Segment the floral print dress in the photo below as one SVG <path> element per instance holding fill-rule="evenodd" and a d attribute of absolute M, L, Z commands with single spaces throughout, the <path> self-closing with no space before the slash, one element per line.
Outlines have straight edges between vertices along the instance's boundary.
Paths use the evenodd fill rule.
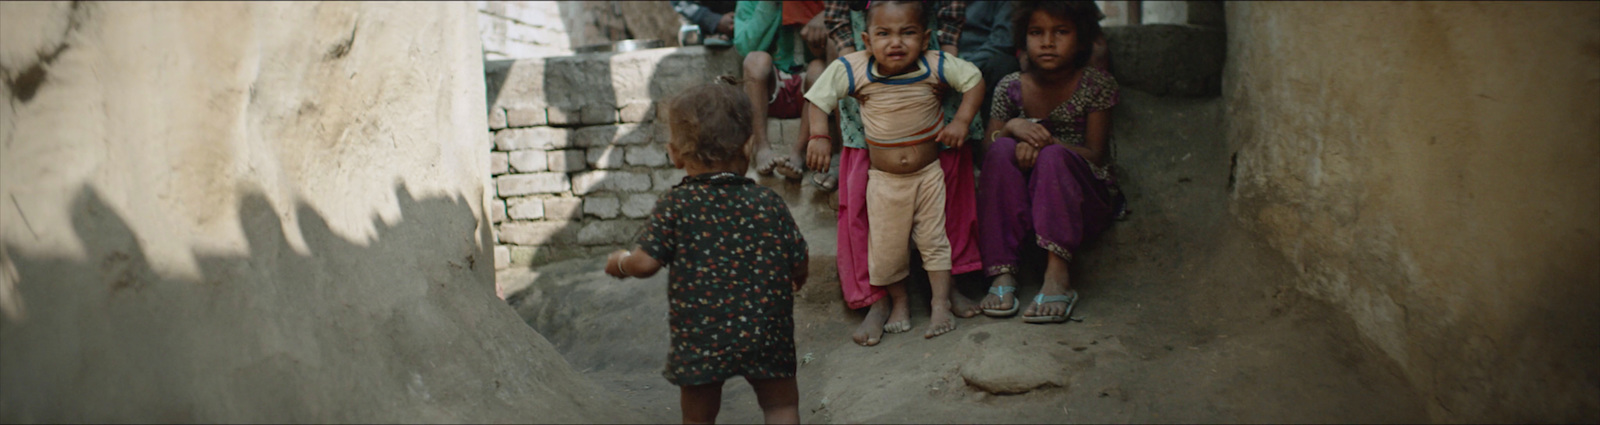
<path fill-rule="evenodd" d="M 796 373 L 793 315 L 792 271 L 808 258 L 807 246 L 785 203 L 775 192 L 747 178 L 724 172 L 688 176 L 659 200 L 638 242 L 644 252 L 670 267 L 668 288 L 671 346 L 663 376 L 674 385 L 689 386 L 720 382 L 738 374 L 750 380 L 793 377 Z"/>

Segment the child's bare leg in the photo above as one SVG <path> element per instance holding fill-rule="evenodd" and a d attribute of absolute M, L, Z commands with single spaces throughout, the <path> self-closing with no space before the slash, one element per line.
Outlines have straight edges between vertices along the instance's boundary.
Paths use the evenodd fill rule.
<path fill-rule="evenodd" d="M 796 377 L 783 378 L 748 380 L 755 392 L 758 399 L 758 403 L 763 411 L 766 424 L 799 424 L 798 403 L 798 391 Z"/>
<path fill-rule="evenodd" d="M 880 342 L 890 311 L 890 297 L 882 297 L 870 306 L 868 312 L 856 330 L 852 335 L 852 339 L 858 344 L 864 346 L 873 346 Z"/>
<path fill-rule="evenodd" d="M 746 56 L 743 63 L 744 79 L 743 87 L 752 105 L 752 136 L 747 148 L 747 154 L 758 174 L 767 175 L 772 171 L 774 155 L 768 147 L 766 136 L 768 105 L 775 78 L 771 56 L 765 52 L 755 51 Z"/>
<path fill-rule="evenodd" d="M 905 280 L 910 279 L 908 278 L 885 287 L 893 303 L 887 323 L 884 327 L 884 331 L 891 333 L 897 333 L 909 331 L 911 328 L 908 301 L 908 296 L 905 287 Z"/>
<path fill-rule="evenodd" d="M 1064 295 L 1070 288 L 1070 278 L 1067 260 L 1058 255 L 1050 252 L 1040 292 L 1045 295 Z M 1040 305 L 1032 305 L 1024 312 L 1024 316 L 1042 316 L 1061 315 L 1065 310 L 1066 302 L 1051 302 Z"/>
<path fill-rule="evenodd" d="M 927 271 L 932 294 L 930 322 L 928 329 L 924 334 L 924 338 L 931 338 L 948 332 L 956 328 L 954 313 L 952 309 L 951 295 L 952 291 L 951 276 L 948 270 L 941 271 Z"/>
<path fill-rule="evenodd" d="M 680 407 L 682 411 L 682 421 L 686 424 L 713 424 L 720 410 L 720 404 L 723 381 L 706 384 L 680 387 Z"/>

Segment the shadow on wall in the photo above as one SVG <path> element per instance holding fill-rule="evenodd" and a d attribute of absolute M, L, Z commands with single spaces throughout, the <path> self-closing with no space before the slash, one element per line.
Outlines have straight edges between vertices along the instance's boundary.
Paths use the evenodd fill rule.
<path fill-rule="evenodd" d="M 568 368 L 544 365 L 561 359 L 548 342 L 522 324 L 485 283 L 492 281 L 493 262 L 472 238 L 477 222 L 465 198 L 414 199 L 406 189 L 395 187 L 403 222 L 389 226 L 376 219 L 377 236 L 364 246 L 335 234 L 321 215 L 303 202 L 294 208 L 309 255 L 297 253 L 285 237 L 282 221 L 266 197 L 254 191 L 241 197 L 239 212 L 249 251 L 240 255 L 197 255 L 200 281 L 161 277 L 151 269 L 140 239 L 161 235 L 136 235 L 100 192 L 83 185 L 71 205 L 71 224 L 86 250 L 84 259 L 29 257 L 8 246 L 20 280 L 16 288 L 26 306 L 26 317 L 0 320 L 0 371 L 0 422 L 271 422 L 526 421 L 532 418 L 560 422 L 629 420 L 605 408 L 609 403 Z"/>

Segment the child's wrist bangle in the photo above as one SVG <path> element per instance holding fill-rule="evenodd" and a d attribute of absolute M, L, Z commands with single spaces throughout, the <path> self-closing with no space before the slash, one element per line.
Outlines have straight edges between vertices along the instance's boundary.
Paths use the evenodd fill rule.
<path fill-rule="evenodd" d="M 631 251 L 623 251 L 623 256 L 620 257 L 618 261 L 618 271 L 626 277 L 632 277 L 631 273 L 630 273 L 624 268 L 625 260 L 631 256 Z"/>
<path fill-rule="evenodd" d="M 992 132 L 990 139 L 992 141 L 997 140 L 1000 136 L 1001 131 L 999 130 Z"/>
<path fill-rule="evenodd" d="M 817 135 L 813 135 L 807 140 L 813 140 L 821 138 L 823 139 L 827 139 L 831 141 L 831 136 L 824 134 L 821 134 Z"/>

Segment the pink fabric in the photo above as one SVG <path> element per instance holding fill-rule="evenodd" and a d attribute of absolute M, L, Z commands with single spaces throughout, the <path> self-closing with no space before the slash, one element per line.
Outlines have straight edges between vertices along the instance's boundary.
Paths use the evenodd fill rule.
<path fill-rule="evenodd" d="M 887 294 L 885 288 L 871 286 L 868 271 L 868 223 L 866 211 L 866 183 L 870 160 L 867 149 L 845 147 L 841 153 L 838 187 L 839 203 L 837 264 L 844 298 L 850 309 L 867 308 Z M 971 151 L 965 148 L 942 150 L 939 161 L 945 175 L 946 195 L 946 235 L 951 245 L 952 274 L 962 274 L 982 269 L 982 261 L 978 250 L 976 232 L 977 205 Z"/>

